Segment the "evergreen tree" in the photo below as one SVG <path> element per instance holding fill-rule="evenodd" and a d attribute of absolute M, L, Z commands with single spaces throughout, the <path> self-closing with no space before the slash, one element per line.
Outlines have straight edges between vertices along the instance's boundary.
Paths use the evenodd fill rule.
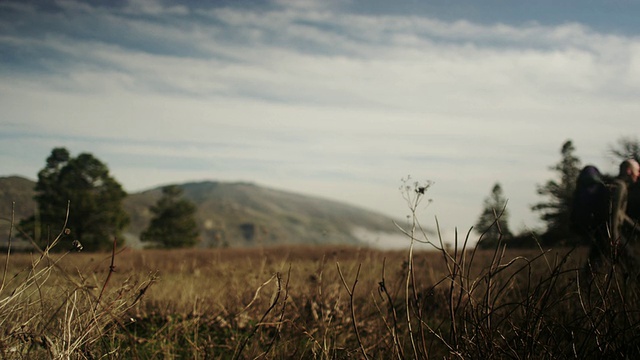
<path fill-rule="evenodd" d="M 149 242 L 164 248 L 171 248 L 190 247 L 196 244 L 199 238 L 199 232 L 195 217 L 197 209 L 195 205 L 190 201 L 182 198 L 182 189 L 175 185 L 170 185 L 162 189 L 162 196 L 158 201 L 156 205 L 151 207 L 150 210 L 154 215 L 148 227 L 141 236 L 142 242 Z"/>
<path fill-rule="evenodd" d="M 484 234 L 480 246 L 484 248 L 493 247 L 500 240 L 506 240 L 513 237 L 508 224 L 509 213 L 506 208 L 507 200 L 504 196 L 502 188 L 500 184 L 496 183 L 493 187 L 490 195 L 484 201 L 483 206 L 483 210 L 475 226 L 476 231 L 481 234 Z"/>
<path fill-rule="evenodd" d="M 537 187 L 537 193 L 542 196 L 548 198 L 548 201 L 539 203 L 532 207 L 532 211 L 537 211 L 541 213 L 540 218 L 546 223 L 547 227 L 544 237 L 546 242 L 570 242 L 576 239 L 570 228 L 570 215 L 572 202 L 576 184 L 576 180 L 581 168 L 580 160 L 574 155 L 575 149 L 571 140 L 567 140 L 562 146 L 561 151 L 561 162 L 549 168 L 557 173 L 558 179 L 549 180 L 543 185 Z"/>
<path fill-rule="evenodd" d="M 23 229 L 34 235 L 34 241 L 44 248 L 60 231 L 65 219 L 68 207 L 69 213 L 66 226 L 71 238 L 80 241 L 84 248 L 90 251 L 105 250 L 111 248 L 114 238 L 122 242 L 121 232 L 130 220 L 121 205 L 126 193 L 118 182 L 110 176 L 107 166 L 87 152 L 73 159 L 65 148 L 54 148 L 46 161 L 46 166 L 39 172 L 36 187 L 37 214 L 21 223 Z M 69 247 L 61 246 L 60 250 L 68 249 L 71 245 Z"/>

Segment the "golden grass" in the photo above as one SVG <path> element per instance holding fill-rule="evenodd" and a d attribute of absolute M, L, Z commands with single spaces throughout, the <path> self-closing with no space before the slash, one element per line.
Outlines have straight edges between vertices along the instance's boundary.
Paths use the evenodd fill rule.
<path fill-rule="evenodd" d="M 282 247 L 262 249 L 215 249 L 121 251 L 116 254 L 112 273 L 102 302 L 109 311 L 95 305 L 102 287 L 109 276 L 110 254 L 83 254 L 49 255 L 34 268 L 34 254 L 11 254 L 8 273 L 12 280 L 1 293 L 4 298 L 40 268 L 45 271 L 21 300 L 23 308 L 9 311 L 14 316 L 5 318 L 5 355 L 20 350 L 23 355 L 41 354 L 40 347 L 53 357 L 65 354 L 77 358 L 91 358 L 86 354 L 111 353 L 112 357 L 153 358 L 157 357 L 174 358 L 363 358 L 466 357 L 462 337 L 474 332 L 487 338 L 467 339 L 473 342 L 483 341 L 486 348 L 496 344 L 489 334 L 504 327 L 514 329 L 523 316 L 530 316 L 524 302 L 543 299 L 533 297 L 552 276 L 561 258 L 565 269 L 577 269 L 583 255 L 576 251 L 565 259 L 565 251 L 541 255 L 540 251 L 530 250 L 504 253 L 496 264 L 494 251 L 479 251 L 469 269 L 468 282 L 452 273 L 451 260 L 447 266 L 442 252 L 413 252 L 411 275 L 407 251 L 382 251 L 365 248 L 339 247 Z M 411 277 L 409 303 L 405 298 L 408 273 Z M 492 269 L 502 269 L 489 281 L 485 274 Z M 512 278 L 523 263 L 528 272 Z M 476 330 L 453 328 L 457 324 L 468 327 L 472 323 Z M 556 275 L 556 287 L 565 280 Z M 518 303 L 520 308 L 506 305 L 510 302 Z M 489 318 L 502 323 L 488 324 Z M 495 350 L 484 349 L 487 356 Z M 534 267 L 527 262 L 536 258 Z"/>
<path fill-rule="evenodd" d="M 441 242 L 433 243 L 434 252 L 415 252 L 413 243 L 427 239 L 414 213 L 427 187 L 407 187 L 405 198 L 414 215 L 408 228 L 400 230 L 408 237 L 406 251 L 384 251 L 353 247 L 280 247 L 247 249 L 115 251 L 111 254 L 51 253 L 46 250 L 32 254 L 13 254 L 0 257 L 6 271 L 0 286 L 0 355 L 4 358 L 92 359 L 96 358 L 171 359 L 456 359 L 577 359 L 640 358 L 640 298 L 638 269 L 623 268 L 616 263 L 607 263 L 596 272 L 584 272 L 585 249 L 508 250 L 499 244 L 493 251 L 468 248 L 468 238 L 446 248 Z M 52 244 L 65 240 L 62 233 Z"/>

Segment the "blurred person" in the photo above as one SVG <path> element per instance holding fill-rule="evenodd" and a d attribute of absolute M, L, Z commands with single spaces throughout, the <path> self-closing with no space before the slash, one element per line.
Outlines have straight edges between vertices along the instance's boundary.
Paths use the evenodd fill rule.
<path fill-rule="evenodd" d="M 638 256 L 640 254 L 636 249 L 637 245 L 635 239 L 638 234 L 638 227 L 637 220 L 629 216 L 627 212 L 629 193 L 629 187 L 636 183 L 640 175 L 640 166 L 635 159 L 627 159 L 620 164 L 618 175 L 607 184 L 609 195 L 606 224 L 599 225 L 594 233 L 587 266 L 590 266 L 592 271 L 596 270 L 604 259 L 611 261 L 615 264 L 622 265 L 624 273 L 637 272 L 640 268 L 636 265 L 640 264 Z"/>

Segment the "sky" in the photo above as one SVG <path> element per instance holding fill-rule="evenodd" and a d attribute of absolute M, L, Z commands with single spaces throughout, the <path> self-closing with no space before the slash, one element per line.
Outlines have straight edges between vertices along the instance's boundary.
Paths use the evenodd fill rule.
<path fill-rule="evenodd" d="M 607 150 L 621 137 L 636 137 L 640 103 L 640 0 L 531 1 L 477 0 L 442 1 L 323 0 L 117 1 L 0 1 L 0 11 L 0 176 L 19 175 L 35 180 L 53 147 L 66 147 L 74 157 L 87 151 L 106 164 L 128 193 L 168 184 L 195 181 L 243 181 L 282 190 L 337 200 L 403 220 L 410 212 L 400 190 L 405 181 L 434 182 L 425 196 L 433 201 L 422 203 L 417 210 L 424 226 L 435 227 L 436 218 L 443 234 L 466 233 L 477 220 L 494 184 L 500 183 L 508 200 L 509 224 L 515 232 L 537 229 L 543 225 L 530 206 L 545 200 L 535 189 L 557 175 L 549 168 L 559 162 L 562 143 L 571 139 L 583 164 L 593 164 L 612 174 L 617 167 Z"/>

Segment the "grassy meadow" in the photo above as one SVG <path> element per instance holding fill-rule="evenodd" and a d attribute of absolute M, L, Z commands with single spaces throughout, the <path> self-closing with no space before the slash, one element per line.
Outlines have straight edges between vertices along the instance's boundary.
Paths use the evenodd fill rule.
<path fill-rule="evenodd" d="M 608 261 L 596 269 L 585 269 L 586 249 L 508 249 L 500 243 L 491 251 L 469 246 L 468 237 L 447 247 L 441 239 L 428 241 L 433 251 L 415 250 L 416 243 L 428 240 L 415 215 L 423 191 L 407 191 L 407 202 L 414 215 L 407 229 L 398 229 L 407 237 L 405 250 L 387 251 L 351 246 L 282 246 L 216 249 L 154 250 L 115 249 L 109 253 L 49 252 L 53 249 L 73 249 L 65 229 L 45 250 L 28 253 L 6 253 L 0 257 L 0 357 L 6 359 L 444 359 L 611 359 L 640 357 L 640 303 L 637 271 Z"/>
<path fill-rule="evenodd" d="M 244 249 L 140 250 L 119 249 L 113 254 L 79 253 L 5 254 L 1 259 L 3 274 L 0 292 L 0 349 L 2 358 L 66 358 L 81 359 L 112 358 L 153 359 L 158 358 L 203 359 L 301 359 L 558 358 L 631 358 L 640 354 L 638 295 L 636 284 L 614 269 L 599 275 L 580 278 L 585 249 L 525 250 L 442 248 L 427 252 L 389 251 L 351 247 L 305 247 L 299 246 Z"/>

